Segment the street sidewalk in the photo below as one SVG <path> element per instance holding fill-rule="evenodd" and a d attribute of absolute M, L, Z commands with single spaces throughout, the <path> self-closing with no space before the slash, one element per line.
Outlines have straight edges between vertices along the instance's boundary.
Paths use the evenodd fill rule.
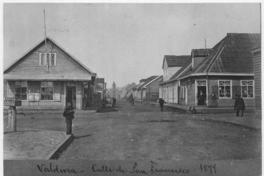
<path fill-rule="evenodd" d="M 63 151 L 70 143 L 73 139 L 73 135 L 66 135 L 65 132 L 54 131 L 32 130 L 25 130 L 27 131 L 12 132 L 8 132 L 4 134 L 4 159 L 7 160 L 44 160 L 53 159 L 57 158 L 59 153 Z"/>
<path fill-rule="evenodd" d="M 200 118 L 206 120 L 210 120 L 234 125 L 239 126 L 250 129 L 254 130 L 261 131 L 262 125 L 261 117 L 256 117 L 255 113 L 250 109 L 251 110 L 246 110 L 243 117 L 236 117 L 234 109 L 230 108 L 228 109 L 224 109 L 224 108 L 214 112 L 217 112 L 214 114 L 210 113 L 204 114 L 205 113 L 199 114 L 193 114 L 196 118 Z M 183 109 L 187 107 L 186 106 L 180 107 L 176 107 L 175 105 L 171 105 L 169 104 L 164 106 L 172 109 L 175 108 L 182 109 L 186 111 L 187 114 L 188 110 L 189 109 Z M 197 112 L 204 112 L 200 109 L 202 108 L 196 108 Z M 150 103 L 150 104 L 155 106 L 159 106 L 158 103 Z M 213 110 L 217 108 L 206 108 Z"/>

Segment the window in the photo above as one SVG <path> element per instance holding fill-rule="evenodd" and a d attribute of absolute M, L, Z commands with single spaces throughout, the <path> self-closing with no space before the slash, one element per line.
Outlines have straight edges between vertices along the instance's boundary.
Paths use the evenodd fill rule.
<path fill-rule="evenodd" d="M 221 80 L 220 82 L 220 79 L 218 83 L 219 89 L 219 97 L 222 98 L 231 98 L 231 81 Z"/>
<path fill-rule="evenodd" d="M 253 80 L 242 80 L 241 83 L 241 87 L 242 97 L 245 98 L 253 98 L 254 96 L 253 86 L 254 84 Z"/>
<path fill-rule="evenodd" d="M 15 82 L 15 99 L 20 100 L 27 100 L 27 83 L 26 81 L 22 81 L 20 82 Z"/>
<path fill-rule="evenodd" d="M 53 82 L 41 82 L 41 100 L 53 100 L 53 93 L 54 87 Z"/>
<path fill-rule="evenodd" d="M 41 66 L 45 66 L 47 65 L 52 66 L 56 66 L 56 53 L 40 53 L 39 56 L 39 65 Z"/>

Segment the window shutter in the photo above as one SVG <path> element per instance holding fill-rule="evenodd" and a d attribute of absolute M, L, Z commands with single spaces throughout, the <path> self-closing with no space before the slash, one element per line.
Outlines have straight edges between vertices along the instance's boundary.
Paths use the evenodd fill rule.
<path fill-rule="evenodd" d="M 13 81 L 8 81 L 7 84 L 7 97 L 15 97 L 15 92 L 14 94 L 15 90 L 15 82 Z"/>
<path fill-rule="evenodd" d="M 54 66 L 56 66 L 56 63 L 57 53 L 54 53 Z"/>
<path fill-rule="evenodd" d="M 214 93 L 217 99 L 218 97 L 218 89 L 219 91 L 217 84 L 216 86 L 212 86 L 212 93 Z"/>
<path fill-rule="evenodd" d="M 235 98 L 235 94 L 240 94 L 241 96 L 241 86 L 237 85 L 239 86 L 232 86 L 232 96 L 234 100 Z"/>
<path fill-rule="evenodd" d="M 57 102 L 61 101 L 61 92 L 60 91 L 61 87 L 60 82 L 54 82 L 54 92 L 53 97 L 54 101 L 58 101 Z"/>
<path fill-rule="evenodd" d="M 39 51 L 39 65 L 41 65 L 41 53 Z"/>

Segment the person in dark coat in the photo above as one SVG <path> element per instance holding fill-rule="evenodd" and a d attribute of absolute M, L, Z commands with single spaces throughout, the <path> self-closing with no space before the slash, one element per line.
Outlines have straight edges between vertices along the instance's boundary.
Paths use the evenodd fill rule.
<path fill-rule="evenodd" d="M 164 99 L 160 98 L 159 97 L 158 101 L 162 112 L 163 110 L 164 103 L 166 103 Z"/>
<path fill-rule="evenodd" d="M 131 93 L 130 101 L 132 106 L 134 105 L 134 99 Z"/>
<path fill-rule="evenodd" d="M 243 114 L 245 109 L 245 104 L 243 98 L 242 99 L 240 94 L 236 94 L 236 97 L 234 105 L 234 110 L 236 110 L 236 117 L 237 115 L 238 117 L 241 110 L 241 115 L 243 118 Z"/>
<path fill-rule="evenodd" d="M 83 110 L 86 110 L 88 102 L 88 99 L 86 94 L 83 98 Z"/>
<path fill-rule="evenodd" d="M 198 101 L 198 105 L 204 105 L 205 101 L 205 95 L 201 90 L 200 93 L 198 93 L 197 97 Z"/>
<path fill-rule="evenodd" d="M 112 107 L 115 107 L 116 102 L 116 98 L 112 98 L 113 102 L 112 103 Z"/>
<path fill-rule="evenodd" d="M 72 120 L 74 117 L 74 111 L 72 107 L 70 102 L 68 102 L 67 105 L 64 110 L 63 116 L 65 117 L 66 121 L 66 134 L 68 135 L 72 134 Z"/>

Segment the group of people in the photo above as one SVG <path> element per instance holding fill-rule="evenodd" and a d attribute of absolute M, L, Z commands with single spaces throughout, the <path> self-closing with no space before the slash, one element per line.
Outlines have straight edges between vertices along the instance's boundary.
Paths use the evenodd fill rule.
<path fill-rule="evenodd" d="M 112 101 L 110 97 L 106 98 L 108 97 L 104 97 L 103 99 L 102 106 L 105 107 L 107 103 L 108 104 L 112 104 L 112 107 L 115 107 L 116 103 L 116 98 L 114 98 L 113 96 Z"/>

